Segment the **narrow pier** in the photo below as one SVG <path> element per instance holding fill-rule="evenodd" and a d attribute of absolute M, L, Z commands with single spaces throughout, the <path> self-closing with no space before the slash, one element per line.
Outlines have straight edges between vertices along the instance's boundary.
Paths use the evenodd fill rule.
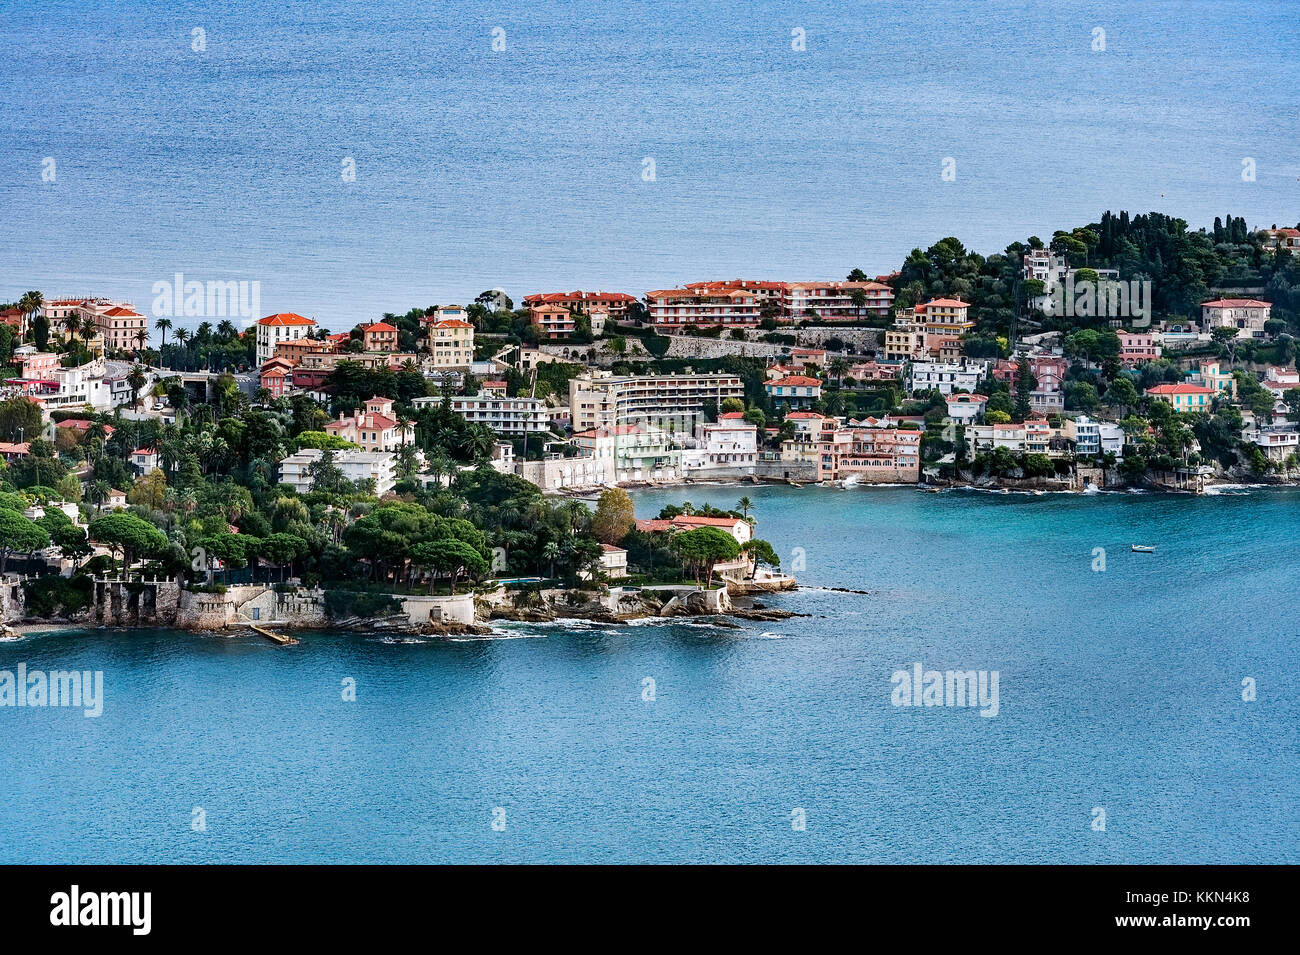
<path fill-rule="evenodd" d="M 300 642 L 296 639 L 288 636 L 265 628 L 257 625 L 249 624 L 253 630 L 267 639 L 279 645 L 284 646 L 295 645 Z"/>

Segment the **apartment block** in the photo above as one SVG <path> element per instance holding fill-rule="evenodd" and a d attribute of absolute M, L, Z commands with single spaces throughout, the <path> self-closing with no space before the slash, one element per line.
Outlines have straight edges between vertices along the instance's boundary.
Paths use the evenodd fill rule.
<path fill-rule="evenodd" d="M 744 399 L 744 387 L 739 376 L 722 374 L 651 376 L 614 376 L 605 371 L 570 379 L 569 403 L 573 430 L 577 431 L 648 422 L 669 422 L 661 425 L 671 431 L 689 434 L 703 417 L 705 403 L 711 403 L 717 408 L 727 398 Z"/>

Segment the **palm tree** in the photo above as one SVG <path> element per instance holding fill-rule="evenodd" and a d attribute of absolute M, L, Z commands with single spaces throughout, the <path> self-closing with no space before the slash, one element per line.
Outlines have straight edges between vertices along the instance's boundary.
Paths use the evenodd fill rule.
<path fill-rule="evenodd" d="M 175 329 L 174 338 L 179 346 L 184 350 L 186 342 L 190 339 L 190 332 L 183 327 Z M 183 359 L 185 367 L 188 367 L 188 355 Z"/>
<path fill-rule="evenodd" d="M 751 499 L 744 495 L 737 503 L 737 509 L 742 510 L 742 516 L 747 517 L 753 506 Z"/>
<path fill-rule="evenodd" d="M 70 340 L 75 338 L 81 327 L 81 318 L 75 313 L 70 311 L 63 319 L 62 323 Z"/>
<path fill-rule="evenodd" d="M 165 348 L 167 331 L 172 328 L 173 324 L 171 320 L 167 318 L 159 318 L 155 324 L 155 328 L 161 332 L 160 357 L 161 364 L 161 350 Z"/>
<path fill-rule="evenodd" d="M 497 511 L 498 523 L 498 529 L 503 531 L 510 528 L 519 526 L 525 518 L 524 508 L 516 498 L 510 498 L 501 504 Z"/>
<path fill-rule="evenodd" d="M 98 480 L 91 483 L 88 488 L 90 498 L 101 510 L 112 488 L 108 482 L 103 480 Z"/>
<path fill-rule="evenodd" d="M 848 362 L 842 357 L 837 356 L 828 363 L 828 371 L 836 376 L 837 385 L 842 386 L 843 376 L 849 367 Z"/>
<path fill-rule="evenodd" d="M 555 562 L 561 555 L 561 547 L 553 540 L 546 542 L 541 553 L 543 559 L 549 561 L 550 569 L 549 578 L 554 579 L 555 575 Z"/>
<path fill-rule="evenodd" d="M 147 340 L 147 332 L 145 328 L 140 328 L 135 333 L 134 337 L 137 344 L 137 361 L 139 361 L 141 352 L 142 351 Z"/>
<path fill-rule="evenodd" d="M 564 502 L 560 507 L 568 518 L 572 532 L 576 533 L 591 517 L 591 512 L 583 502 L 575 500 Z"/>
<path fill-rule="evenodd" d="M 88 341 L 98 333 L 98 327 L 94 319 L 89 316 L 85 316 L 81 322 L 81 335 L 84 341 Z"/>
<path fill-rule="evenodd" d="M 230 320 L 226 319 L 217 324 L 216 331 L 217 335 L 222 338 L 232 338 L 237 337 L 238 331 L 235 325 Z"/>
<path fill-rule="evenodd" d="M 857 317 L 860 319 L 862 310 L 868 303 L 868 299 L 864 291 L 860 289 L 854 289 L 850 296 L 850 300 L 856 312 Z"/>
<path fill-rule="evenodd" d="M 43 294 L 38 290 L 33 290 L 24 294 L 19 301 L 19 308 L 28 315 L 29 326 L 43 305 Z"/>
<path fill-rule="evenodd" d="M 138 364 L 133 366 L 127 377 L 127 381 L 132 389 L 132 405 L 133 409 L 138 408 L 140 397 L 140 392 L 147 380 L 142 368 Z M 137 334 L 146 334 L 142 331 Z"/>

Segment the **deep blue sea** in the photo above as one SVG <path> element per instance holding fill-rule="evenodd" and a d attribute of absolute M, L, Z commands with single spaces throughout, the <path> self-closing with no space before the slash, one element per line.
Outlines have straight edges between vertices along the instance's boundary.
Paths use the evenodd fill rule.
<path fill-rule="evenodd" d="M 42 634 L 0 644 L 0 669 L 102 669 L 105 709 L 97 720 L 69 710 L 0 708 L 0 862 L 723 862 L 1300 862 L 1300 676 L 1293 595 L 1299 582 L 1300 492 L 1264 490 L 1219 496 L 923 494 L 913 490 L 700 486 L 635 495 L 642 516 L 671 501 L 732 507 L 742 493 L 754 500 L 760 530 L 806 586 L 771 602 L 809 616 L 724 631 L 701 622 L 507 624 L 492 640 L 403 642 L 339 633 L 308 635 L 298 647 L 277 648 L 260 639 L 153 632 Z M 974 708 L 892 706 L 892 673 L 913 667 L 999 671 L 999 714 L 986 719 Z M 356 702 L 341 699 L 345 679 L 355 679 Z M 1243 679 L 1255 680 L 1257 699 L 1242 700 Z M 1157 545 L 1156 555 L 1132 554 L 1133 542 Z M 1096 808 L 1106 811 L 1105 832 L 1092 828 Z M 1095 548 L 1105 549 L 1105 570 L 1094 570 Z M 207 828 L 193 831 L 196 808 Z"/>
<path fill-rule="evenodd" d="M 37 287 L 48 295 L 108 293 L 150 308 L 153 283 L 173 278 L 260 281 L 262 313 L 296 310 L 341 329 L 385 311 L 467 300 L 487 287 L 503 287 L 512 295 L 580 287 L 643 291 L 706 278 L 840 279 L 856 266 L 873 273 L 896 269 L 910 249 L 952 234 L 988 254 L 1015 240 L 1096 221 L 1105 209 L 1163 210 L 1203 227 L 1231 212 L 1255 227 L 1300 220 L 1300 99 L 1293 76 L 1300 49 L 1300 20 L 1294 0 L 949 0 L 837 3 L 707 0 L 687 4 L 590 0 L 533 3 L 336 0 L 303 3 L 152 0 L 6 0 L 0 21 L 0 302 Z M 1241 179 L 1245 158 L 1255 160 L 1255 182 Z M 944 158 L 955 160 L 956 179 L 941 179 Z M 355 181 L 343 181 L 344 160 L 354 161 Z M 49 158 L 56 180 L 41 179 Z"/>

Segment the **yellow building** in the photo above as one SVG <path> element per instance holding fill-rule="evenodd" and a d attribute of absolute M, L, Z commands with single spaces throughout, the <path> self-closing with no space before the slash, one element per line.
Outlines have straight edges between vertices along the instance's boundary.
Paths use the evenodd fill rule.
<path fill-rule="evenodd" d="M 1188 384 L 1198 385 L 1211 389 L 1219 394 L 1226 394 L 1232 398 L 1236 398 L 1236 381 L 1231 373 L 1223 372 L 1218 361 L 1202 361 L 1198 370 L 1188 374 L 1187 379 Z"/>
<path fill-rule="evenodd" d="M 1213 389 L 1191 384 L 1163 384 L 1147 389 L 1146 394 L 1171 405 L 1176 412 L 1209 411 L 1213 398 L 1218 394 Z"/>
<path fill-rule="evenodd" d="M 474 326 L 468 322 L 454 318 L 445 318 L 431 323 L 429 327 L 429 349 L 433 359 L 433 367 L 440 369 L 468 369 L 474 360 Z"/>

